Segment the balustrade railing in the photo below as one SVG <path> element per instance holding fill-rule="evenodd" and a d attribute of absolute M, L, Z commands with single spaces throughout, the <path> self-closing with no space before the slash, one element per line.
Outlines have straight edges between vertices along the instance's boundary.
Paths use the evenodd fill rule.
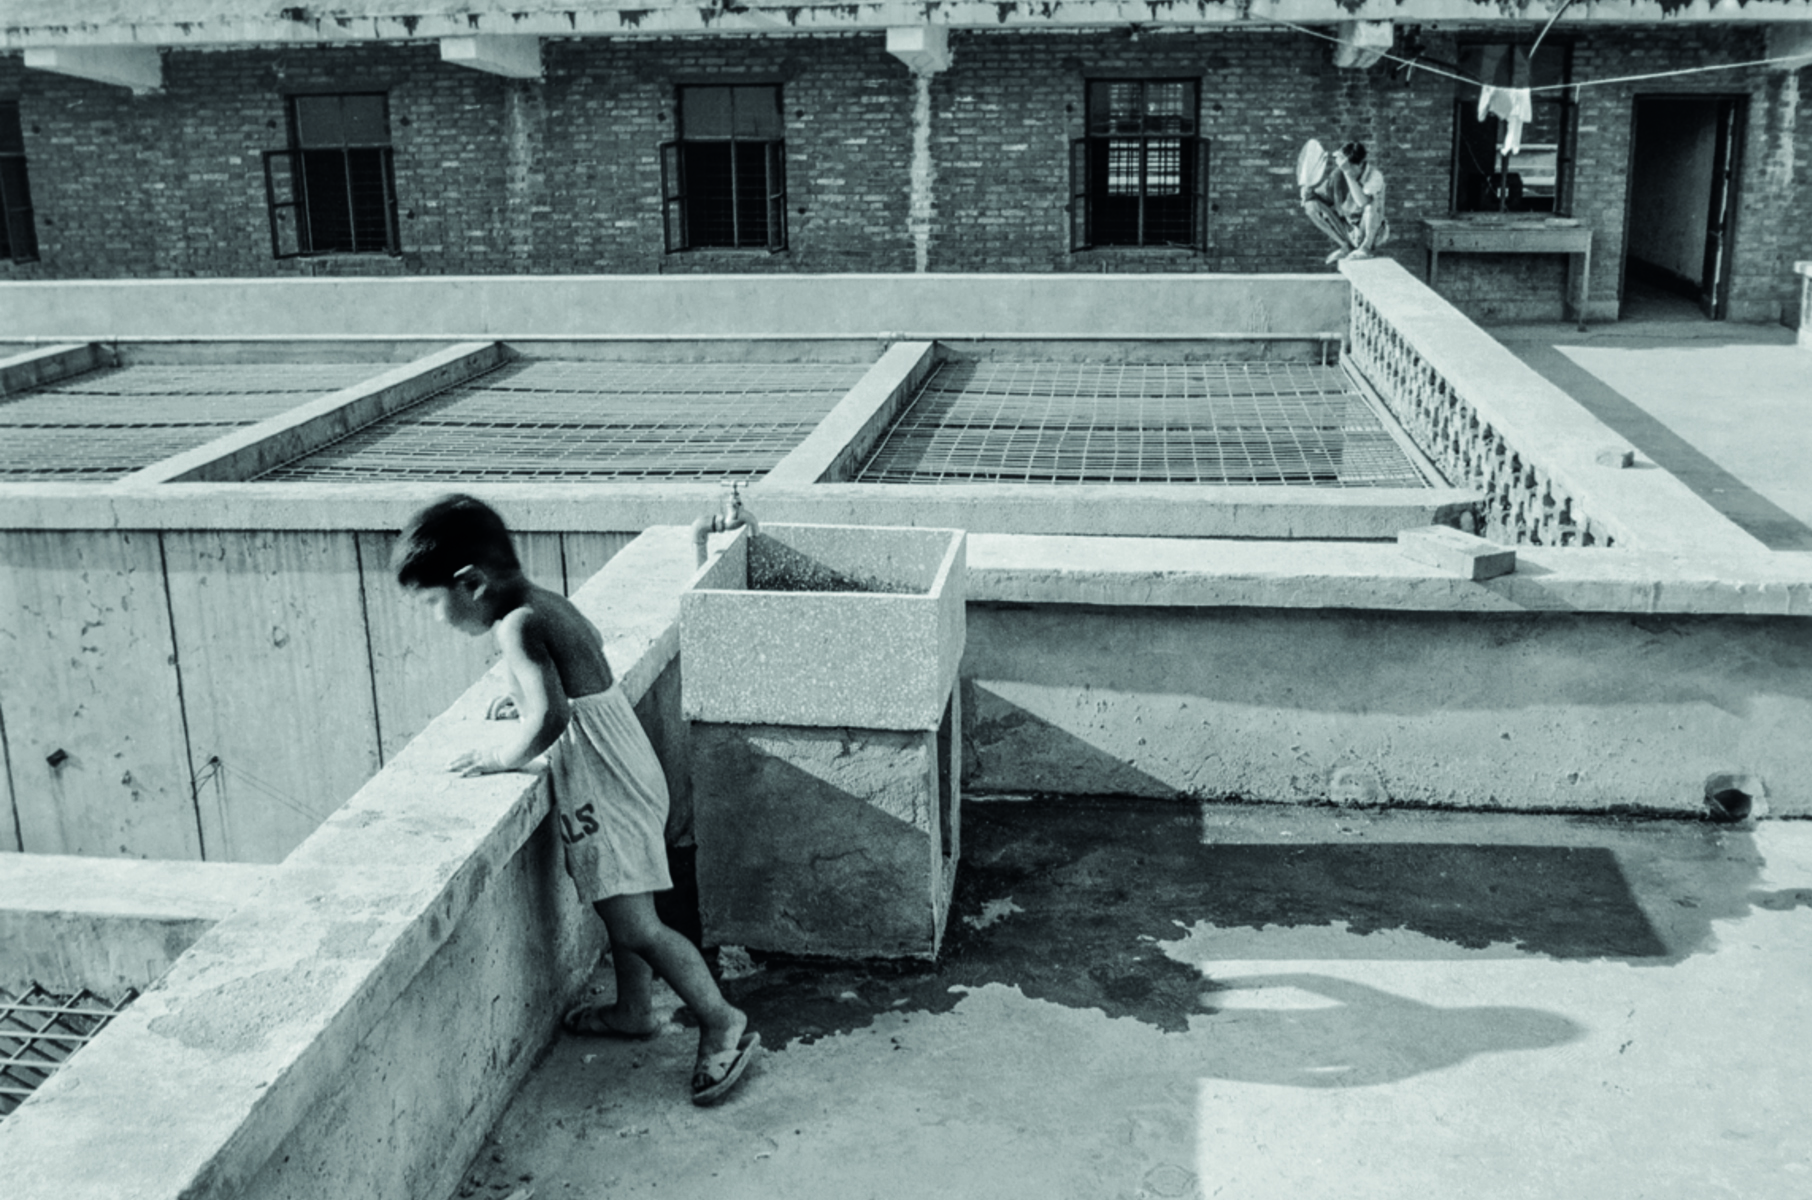
<path fill-rule="evenodd" d="M 1471 531 L 1503 544 L 1611 547 L 1619 540 L 1587 511 L 1575 493 L 1520 449 L 1462 383 L 1451 378 L 1417 345 L 1417 339 L 1391 319 L 1359 278 L 1354 280 L 1349 357 L 1408 433 L 1455 487 L 1476 488 L 1484 494 Z M 1392 282 L 1396 288 L 1421 285 L 1405 276 Z M 1470 332 L 1495 347 L 1489 336 L 1474 326 Z M 1515 370 L 1530 371 L 1512 358 Z M 1452 337 L 1453 329 L 1434 331 Z M 1452 324 L 1442 313 L 1441 326 Z"/>

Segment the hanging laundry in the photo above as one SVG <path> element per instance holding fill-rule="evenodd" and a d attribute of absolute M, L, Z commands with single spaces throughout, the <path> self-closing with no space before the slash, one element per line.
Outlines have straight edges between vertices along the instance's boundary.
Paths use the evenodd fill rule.
<path fill-rule="evenodd" d="M 1486 84 L 1481 89 L 1477 118 L 1482 121 L 1488 115 L 1496 115 L 1505 122 L 1505 131 L 1501 150 L 1506 156 L 1518 153 L 1523 125 L 1533 119 L 1532 93 L 1529 88 L 1492 87 Z"/>

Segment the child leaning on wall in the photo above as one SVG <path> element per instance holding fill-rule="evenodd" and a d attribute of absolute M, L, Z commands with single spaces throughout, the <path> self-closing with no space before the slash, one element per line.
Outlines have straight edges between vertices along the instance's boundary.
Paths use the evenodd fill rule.
<path fill-rule="evenodd" d="M 563 1025 L 570 1033 L 637 1040 L 652 1038 L 659 1027 L 652 1008 L 652 974 L 658 972 L 696 1015 L 701 1029 L 691 1088 L 694 1104 L 709 1105 L 727 1096 L 759 1049 L 759 1034 L 746 1032 L 747 1016 L 726 1002 L 697 948 L 658 917 L 652 894 L 671 887 L 664 836 L 669 797 L 660 761 L 604 656 L 602 633 L 563 596 L 537 585 L 524 576 L 504 521 L 494 510 L 474 498 L 453 494 L 415 513 L 403 530 L 392 560 L 397 581 L 431 607 L 438 621 L 470 636 L 493 633 L 508 673 L 511 695 L 486 715 L 519 719 L 519 733 L 499 750 L 466 750 L 448 765 L 463 776 L 528 770 L 544 752 L 570 876 L 604 921 L 610 942 L 617 986 L 615 1003 L 582 1005 L 565 1014 Z"/>

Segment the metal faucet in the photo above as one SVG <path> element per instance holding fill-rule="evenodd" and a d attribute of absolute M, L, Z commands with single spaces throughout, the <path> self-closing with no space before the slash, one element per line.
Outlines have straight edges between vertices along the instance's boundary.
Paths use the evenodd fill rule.
<path fill-rule="evenodd" d="M 758 520 L 743 506 L 739 485 L 735 480 L 725 480 L 723 507 L 720 513 L 698 518 L 691 527 L 695 549 L 695 567 L 702 567 L 708 555 L 708 535 L 715 532 L 725 532 L 747 527 L 752 539 L 758 532 Z"/>

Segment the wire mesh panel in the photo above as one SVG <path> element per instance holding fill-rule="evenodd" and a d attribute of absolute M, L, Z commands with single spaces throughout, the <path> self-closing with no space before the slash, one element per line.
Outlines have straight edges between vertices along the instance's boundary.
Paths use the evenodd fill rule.
<path fill-rule="evenodd" d="M 100 481 L 120 476 L 369 377 L 387 368 L 368 364 L 279 364 L 142 365 L 100 369 L 38 387 L 0 402 L 0 481 Z"/>
<path fill-rule="evenodd" d="M 0 987 L 0 1119 L 11 1113 L 67 1059 L 94 1036 L 138 995 L 131 989 L 115 1004 L 84 989 L 72 994 L 56 994 L 34 984 L 18 996 Z"/>
<path fill-rule="evenodd" d="M 858 482 L 927 483 L 1001 482 L 1259 484 L 1414 487 L 1428 484 L 1379 417 L 1336 368 L 1289 362 L 1170 364 L 1029 363 L 947 361 L 939 366 L 854 477 Z"/>
<path fill-rule="evenodd" d="M 540 360 L 518 360 L 446 391 L 262 477 L 266 480 L 304 481 L 532 479 L 593 480 L 632 478 L 749 478 L 765 474 L 802 441 L 865 372 L 864 364 L 682 363 Z"/>

